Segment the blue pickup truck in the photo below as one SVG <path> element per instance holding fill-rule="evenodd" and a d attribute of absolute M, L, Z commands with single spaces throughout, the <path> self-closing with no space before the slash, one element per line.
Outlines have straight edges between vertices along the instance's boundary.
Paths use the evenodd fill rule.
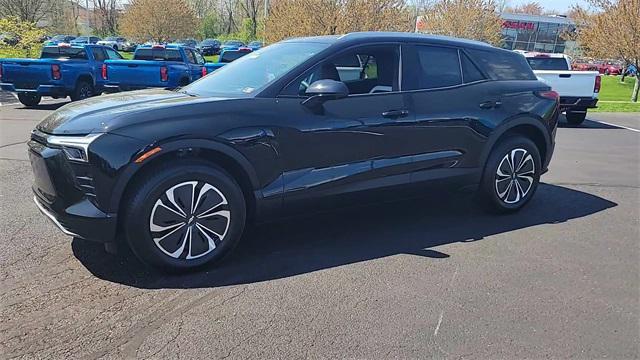
<path fill-rule="evenodd" d="M 238 50 L 223 50 L 220 54 L 216 62 L 207 62 L 205 65 L 207 73 L 211 73 L 225 65 L 242 57 L 250 53 L 252 49 L 246 48 L 242 48 Z"/>
<path fill-rule="evenodd" d="M 198 79 L 207 74 L 204 57 L 195 49 L 178 45 L 142 45 L 137 48 L 134 54 L 133 60 L 110 60 L 105 62 L 108 76 L 107 85 L 111 87 L 118 87 L 122 90 L 128 90 L 148 88 L 152 87 L 173 88 L 184 86 Z"/>
<path fill-rule="evenodd" d="M 103 62 L 107 59 L 122 59 L 121 55 L 112 48 L 98 45 L 82 45 L 74 46 L 64 43 L 53 46 L 45 46 L 39 59 L 0 59 L 0 88 L 5 91 L 16 92 L 20 102 L 26 106 L 34 106 L 40 103 L 42 96 L 51 96 L 55 98 L 62 98 L 70 96 L 72 101 L 80 100 L 105 91 L 106 67 Z"/>

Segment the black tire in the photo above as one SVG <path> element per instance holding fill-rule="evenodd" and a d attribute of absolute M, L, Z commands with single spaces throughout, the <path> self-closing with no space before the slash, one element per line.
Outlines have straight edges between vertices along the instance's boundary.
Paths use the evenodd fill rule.
<path fill-rule="evenodd" d="M 188 78 L 181 78 L 178 83 L 179 86 L 182 87 L 188 85 L 190 82 Z"/>
<path fill-rule="evenodd" d="M 566 118 L 568 123 L 574 125 L 579 125 L 583 123 L 586 118 L 586 112 L 571 112 L 567 111 L 566 114 Z"/>
<path fill-rule="evenodd" d="M 539 149 L 530 139 L 520 135 L 513 135 L 499 142 L 491 152 L 485 166 L 479 190 L 480 199 L 490 210 L 501 213 L 515 212 L 528 203 L 535 193 L 539 183 L 541 168 L 541 161 Z M 511 156 L 514 156 L 517 177 L 509 173 Z"/>
<path fill-rule="evenodd" d="M 91 83 L 85 80 L 79 80 L 77 83 L 75 88 L 70 97 L 72 101 L 77 101 L 85 99 L 90 97 L 94 95 L 93 88 Z"/>
<path fill-rule="evenodd" d="M 182 160 L 176 165 L 172 164 L 157 168 L 136 184 L 125 199 L 129 199 L 124 212 L 124 232 L 129 245 L 135 255 L 146 264 L 171 272 L 192 270 L 219 260 L 237 245 L 244 229 L 246 217 L 246 206 L 242 191 L 234 179 L 222 169 L 207 162 L 195 160 Z M 194 207 L 193 197 L 197 206 L 193 211 L 188 208 Z M 167 196 L 172 193 L 173 203 Z M 211 248 L 211 241 L 215 246 Z M 179 214 L 177 210 L 186 215 Z"/>
<path fill-rule="evenodd" d="M 18 93 L 18 98 L 21 103 L 27 107 L 31 107 L 36 106 L 40 103 L 41 99 L 41 96 L 36 94 L 26 93 Z"/>

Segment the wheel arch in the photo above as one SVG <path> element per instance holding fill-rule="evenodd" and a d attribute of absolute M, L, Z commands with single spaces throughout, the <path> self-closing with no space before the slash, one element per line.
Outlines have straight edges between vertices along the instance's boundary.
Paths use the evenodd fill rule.
<path fill-rule="evenodd" d="M 78 83 L 82 81 L 86 81 L 88 82 L 95 88 L 96 83 L 92 75 L 85 73 L 84 74 L 80 74 L 76 79 L 75 83 L 74 84 L 74 90 L 76 86 L 77 88 Z"/>
<path fill-rule="evenodd" d="M 130 163 L 114 187 L 110 208 L 116 210 L 118 214 L 122 213 L 127 192 L 134 188 L 137 183 L 159 166 L 167 161 L 186 159 L 197 159 L 208 162 L 221 168 L 228 173 L 237 182 L 241 189 L 245 199 L 248 217 L 254 217 L 258 200 L 255 193 L 259 183 L 255 170 L 248 160 L 239 152 L 231 147 L 221 143 L 203 140 L 192 140 L 188 141 L 178 141 L 160 144 L 162 150 L 158 153 L 147 159 L 142 164 Z M 136 157 L 156 146 L 152 145 L 139 153 Z"/>
<path fill-rule="evenodd" d="M 497 145 L 506 138 L 515 134 L 524 136 L 534 142 L 540 152 L 540 157 L 543 164 L 546 164 L 548 153 L 552 146 L 549 136 L 547 136 L 548 131 L 542 123 L 542 120 L 530 117 L 521 117 L 507 122 L 502 126 L 497 128 L 489 139 L 483 154 L 482 159 L 483 168 L 487 161 L 491 152 Z"/>

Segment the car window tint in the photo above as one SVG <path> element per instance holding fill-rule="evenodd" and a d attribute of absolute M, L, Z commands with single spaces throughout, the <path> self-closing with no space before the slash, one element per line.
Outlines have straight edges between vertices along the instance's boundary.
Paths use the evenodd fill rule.
<path fill-rule="evenodd" d="M 381 46 L 370 46 L 353 49 L 326 60 L 305 73 L 291 83 L 282 91 L 282 95 L 295 96 L 304 96 L 309 85 L 316 81 L 326 79 L 345 82 L 351 95 L 399 91 L 399 54 L 398 47 L 394 45 L 383 45 Z"/>
<path fill-rule="evenodd" d="M 136 51 L 134 56 L 134 60 L 144 60 L 167 61 L 183 61 L 179 51 L 176 49 L 150 48 L 144 48 Z"/>
<path fill-rule="evenodd" d="M 568 64 L 567 60 L 563 58 L 552 58 L 536 57 L 534 58 L 527 58 L 528 63 L 533 70 L 570 70 Z"/>
<path fill-rule="evenodd" d="M 104 61 L 106 58 L 104 51 L 100 48 L 92 48 L 91 50 L 95 61 Z"/>
<path fill-rule="evenodd" d="M 219 60 L 219 62 L 224 63 L 228 63 L 238 59 L 245 55 L 249 53 L 250 52 L 244 51 L 224 51 Z"/>
<path fill-rule="evenodd" d="M 468 49 L 468 51 L 476 63 L 488 74 L 491 79 L 498 80 L 534 80 L 537 78 L 523 55 L 506 50 L 502 50 L 494 49 L 490 50 Z"/>
<path fill-rule="evenodd" d="M 416 46 L 417 65 L 420 70 L 417 74 L 417 84 L 415 84 L 417 89 L 431 89 L 458 85 L 462 83 L 462 76 L 460 70 L 460 66 L 457 49 L 433 46 Z"/>
<path fill-rule="evenodd" d="M 469 83 L 477 81 L 484 80 L 485 78 L 484 76 L 475 64 L 471 61 L 467 55 L 461 52 L 461 60 L 463 75 L 463 79 L 464 83 Z"/>

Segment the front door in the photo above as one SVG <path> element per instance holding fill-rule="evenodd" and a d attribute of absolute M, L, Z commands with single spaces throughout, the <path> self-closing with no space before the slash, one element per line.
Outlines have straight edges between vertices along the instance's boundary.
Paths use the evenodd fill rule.
<path fill-rule="evenodd" d="M 397 151 L 404 140 L 402 132 L 397 130 L 413 117 L 406 101 L 406 94 L 400 92 L 399 72 L 400 68 L 400 45 L 390 44 L 354 48 L 341 53 L 318 64 L 285 87 L 277 101 L 277 106 L 281 108 L 281 122 L 275 130 L 283 168 L 284 205 L 287 210 L 296 211 L 298 200 L 321 199 L 332 200 L 331 195 L 342 195 L 372 188 L 408 183 L 410 179 L 410 169 L 411 155 Z M 349 89 L 349 96 L 342 99 L 326 101 L 320 109 L 311 109 L 300 103 L 306 98 L 305 90 L 313 81 L 328 79 L 344 82 Z"/>

